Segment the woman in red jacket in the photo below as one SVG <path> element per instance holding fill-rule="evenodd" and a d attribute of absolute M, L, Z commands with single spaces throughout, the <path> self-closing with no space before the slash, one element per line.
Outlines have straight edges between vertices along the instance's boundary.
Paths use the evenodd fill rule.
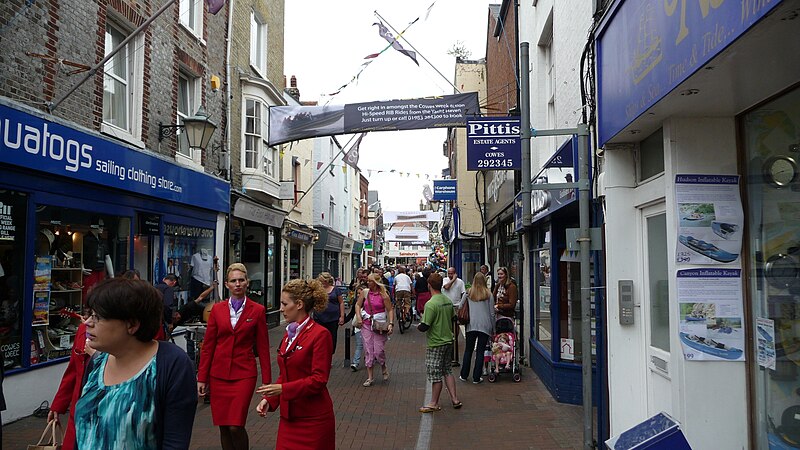
<path fill-rule="evenodd" d="M 244 427 L 256 384 L 257 370 L 253 348 L 257 350 L 263 384 L 271 384 L 271 372 L 265 307 L 245 297 L 248 284 L 247 271 L 243 264 L 237 263 L 229 266 L 226 272 L 226 285 L 232 295 L 228 300 L 215 304 L 210 313 L 198 368 L 197 384 L 198 394 L 205 397 L 210 391 L 212 398 L 211 405 L 213 424 L 220 427 L 221 446 L 225 450 L 245 450 L 249 448 L 249 437 Z"/>
<path fill-rule="evenodd" d="M 74 420 L 75 405 L 81 394 L 81 385 L 87 362 L 94 351 L 90 346 L 86 346 L 86 324 L 81 322 L 76 333 L 68 365 L 64 373 L 59 387 L 51 405 L 47 420 L 59 420 L 59 415 L 69 411 L 69 417 L 63 441 L 62 450 L 73 450 L 76 439 Z"/>
<path fill-rule="evenodd" d="M 276 449 L 335 449 L 335 420 L 332 401 L 326 387 L 330 373 L 333 347 L 329 332 L 310 318 L 309 314 L 311 310 L 321 311 L 326 307 L 327 295 L 320 282 L 316 280 L 308 281 L 297 279 L 289 282 L 283 289 L 281 295 L 281 311 L 289 325 L 278 349 L 278 362 L 280 374 L 276 384 L 263 385 L 256 391 L 265 396 L 256 409 L 263 418 L 267 411 L 274 411 L 280 406 L 280 418 Z"/>

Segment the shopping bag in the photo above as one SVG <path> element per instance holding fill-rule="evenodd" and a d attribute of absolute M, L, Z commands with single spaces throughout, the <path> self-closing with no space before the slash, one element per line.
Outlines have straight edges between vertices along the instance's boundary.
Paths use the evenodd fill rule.
<path fill-rule="evenodd" d="M 51 420 L 47 424 L 39 441 L 36 445 L 28 445 L 27 450 L 60 450 L 63 444 L 64 434 L 60 424 L 55 420 Z M 50 431 L 50 435 L 49 440 L 47 437 Z M 44 439 L 48 439 L 46 443 Z"/>

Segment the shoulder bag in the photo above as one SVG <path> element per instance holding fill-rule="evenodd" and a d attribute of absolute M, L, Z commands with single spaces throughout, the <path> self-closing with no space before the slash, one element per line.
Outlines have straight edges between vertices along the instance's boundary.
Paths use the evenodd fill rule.
<path fill-rule="evenodd" d="M 469 306 L 470 300 L 468 294 L 464 293 L 464 298 L 457 312 L 457 320 L 460 325 L 466 325 L 470 323 L 470 317 Z"/>
<path fill-rule="evenodd" d="M 372 311 L 372 307 L 371 302 L 369 299 L 369 291 L 367 291 L 365 301 L 367 304 L 369 313 L 371 317 L 371 328 L 373 332 L 380 334 L 384 334 L 388 333 L 389 325 L 387 320 L 382 320 L 376 319 Z"/>

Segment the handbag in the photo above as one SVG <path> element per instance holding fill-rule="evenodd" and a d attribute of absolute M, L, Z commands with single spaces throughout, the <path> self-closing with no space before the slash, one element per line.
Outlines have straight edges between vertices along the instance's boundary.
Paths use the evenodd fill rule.
<path fill-rule="evenodd" d="M 470 304 L 469 296 L 465 293 L 464 299 L 461 304 L 457 312 L 457 320 L 460 325 L 466 325 L 470 323 L 469 302 Z"/>
<path fill-rule="evenodd" d="M 368 296 L 369 292 L 365 293 L 365 303 L 367 304 L 370 316 L 371 316 L 371 330 L 376 333 L 380 334 L 384 334 L 388 333 L 389 328 L 389 324 L 387 320 L 376 319 L 374 314 L 372 311 L 371 303 Z"/>
<path fill-rule="evenodd" d="M 55 419 L 48 422 L 40 439 L 36 445 L 28 445 L 26 450 L 61 450 L 64 437 L 64 434 L 60 424 Z M 50 437 L 46 443 L 44 442 L 48 433 L 50 430 Z M 60 431 L 58 436 L 56 430 Z"/>

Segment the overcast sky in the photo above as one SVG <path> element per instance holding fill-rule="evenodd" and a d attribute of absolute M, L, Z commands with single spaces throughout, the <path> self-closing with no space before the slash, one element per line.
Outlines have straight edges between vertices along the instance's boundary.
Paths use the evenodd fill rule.
<path fill-rule="evenodd" d="M 486 33 L 489 3 L 501 3 L 484 0 L 436 0 L 426 21 L 425 15 L 433 0 L 287 0 L 285 6 L 285 73 L 288 79 L 294 74 L 297 78 L 302 101 L 339 104 L 454 94 L 454 89 L 446 80 L 453 81 L 455 58 L 446 52 L 459 40 L 470 51 L 472 60 L 485 57 Z M 447 167 L 447 160 L 442 153 L 442 144 L 446 137 L 445 128 L 394 132 L 375 132 L 367 134 L 362 142 L 359 166 L 370 183 L 370 190 L 378 190 L 384 210 L 417 210 L 422 196 L 422 188 Z M 389 43 L 378 35 L 376 12 L 400 33 L 418 16 L 419 21 L 409 27 L 403 36 L 411 43 L 400 42 L 408 50 L 418 50 L 419 68 L 406 56 L 392 49 L 385 51 L 366 68 L 357 81 L 332 98 L 328 96 L 349 81 L 358 73 L 365 56 L 381 51 Z M 422 57 L 428 59 L 447 79 L 442 78 Z M 412 173 L 402 177 L 396 172 Z M 387 173 L 394 168 L 396 173 Z"/>

